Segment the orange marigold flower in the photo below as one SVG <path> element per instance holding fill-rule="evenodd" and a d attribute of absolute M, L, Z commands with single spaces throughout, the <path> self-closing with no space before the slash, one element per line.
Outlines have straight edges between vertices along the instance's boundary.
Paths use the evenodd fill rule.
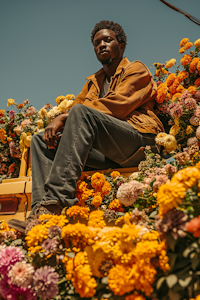
<path fill-rule="evenodd" d="M 114 171 L 109 175 L 113 178 L 115 178 L 120 176 L 120 172 L 116 171 Z"/>
<path fill-rule="evenodd" d="M 179 85 L 176 90 L 177 93 L 182 93 L 182 92 L 184 89 L 185 88 L 181 85 Z"/>
<path fill-rule="evenodd" d="M 170 68 L 176 64 L 176 59 L 172 58 L 174 59 L 172 59 L 167 62 L 165 67 L 168 68 Z"/>
<path fill-rule="evenodd" d="M 99 228 L 103 228 L 107 225 L 106 224 L 104 220 L 104 212 L 99 210 L 95 211 L 94 211 L 90 213 L 89 217 L 88 226 L 90 227 Z"/>
<path fill-rule="evenodd" d="M 188 224 L 187 222 L 186 227 L 187 231 L 193 233 L 194 238 L 195 237 L 199 237 L 200 235 L 200 216 L 199 216 L 195 218 L 193 218 Z"/>
<path fill-rule="evenodd" d="M 100 191 L 102 197 L 106 195 L 108 195 L 112 188 L 111 187 L 110 183 L 106 181 L 103 185 Z"/>
<path fill-rule="evenodd" d="M 180 47 L 182 47 L 186 45 L 187 43 L 188 41 L 189 43 L 189 39 L 187 38 L 183 38 L 180 43 Z"/>
<path fill-rule="evenodd" d="M 2 128 L 0 128 L 0 138 L 2 143 L 5 144 L 7 143 L 6 138 L 7 138 L 6 131 Z"/>
<path fill-rule="evenodd" d="M 75 205 L 73 206 L 68 208 L 66 212 L 66 215 L 70 217 L 73 217 L 74 220 L 77 216 L 80 216 L 82 218 L 86 218 L 86 220 L 89 214 L 89 208 L 85 207 L 81 207 L 77 205 Z"/>
<path fill-rule="evenodd" d="M 200 60 L 198 57 L 194 57 L 196 58 L 193 58 L 189 66 L 189 72 L 191 73 L 195 73 L 197 66 Z"/>
<path fill-rule="evenodd" d="M 155 74 L 156 77 L 159 77 L 160 75 L 160 69 L 156 69 Z"/>
<path fill-rule="evenodd" d="M 3 117 L 5 113 L 5 110 L 0 110 L 0 117 Z"/>
<path fill-rule="evenodd" d="M 180 170 L 172 177 L 171 182 L 172 183 L 181 183 L 184 187 L 186 189 L 190 188 L 197 184 L 197 183 L 200 178 L 200 171 L 198 168 L 194 167 L 188 167 L 181 170 Z"/>
<path fill-rule="evenodd" d="M 184 48 L 180 48 L 179 53 L 180 54 L 184 53 L 185 51 L 185 49 Z"/>
<path fill-rule="evenodd" d="M 197 65 L 197 70 L 200 71 L 200 60 Z M 199 73 L 199 75 L 200 75 L 200 74 Z"/>
<path fill-rule="evenodd" d="M 200 47 L 200 39 L 199 39 L 195 41 L 194 44 L 196 48 L 199 47 Z"/>
<path fill-rule="evenodd" d="M 120 212 L 124 212 L 123 206 L 121 202 L 120 203 L 119 199 L 115 198 L 112 202 L 111 201 L 108 207 L 108 209 Z"/>
<path fill-rule="evenodd" d="M 100 206 L 102 202 L 102 197 L 99 195 L 95 195 L 93 198 L 92 203 L 91 201 L 91 205 L 95 206 L 96 208 Z"/>
<path fill-rule="evenodd" d="M 173 83 L 176 78 L 176 74 L 172 73 L 167 77 L 167 80 L 166 78 L 165 83 L 168 87 L 173 84 Z"/>
<path fill-rule="evenodd" d="M 181 65 L 185 65 L 190 63 L 192 60 L 192 59 L 191 55 L 187 54 L 183 56 L 180 62 L 181 62 Z"/>
<path fill-rule="evenodd" d="M 145 299 L 142 295 L 136 294 L 132 294 L 127 296 L 126 295 L 125 300 L 145 300 Z"/>
<path fill-rule="evenodd" d="M 177 76 L 180 81 L 182 81 L 187 78 L 189 77 L 189 73 L 183 70 L 184 71 L 179 72 L 178 76 Z"/>
<path fill-rule="evenodd" d="M 157 103 L 163 103 L 163 102 L 165 99 L 168 93 L 167 89 L 167 85 L 163 83 L 164 84 L 160 84 L 157 94 L 156 99 Z"/>
<path fill-rule="evenodd" d="M 181 98 L 181 93 L 175 93 L 172 98 L 172 101 L 179 100 L 180 96 Z"/>
<path fill-rule="evenodd" d="M 200 85 L 200 78 L 198 78 L 194 83 L 195 85 L 199 87 Z"/>
<path fill-rule="evenodd" d="M 13 173 L 15 169 L 15 163 L 12 163 L 9 167 L 9 171 Z"/>
<path fill-rule="evenodd" d="M 104 184 L 106 180 L 105 181 L 105 176 L 101 173 L 97 172 L 93 174 L 91 178 L 91 184 L 93 188 L 98 190 L 100 187 L 101 189 Z"/>
<path fill-rule="evenodd" d="M 191 95 L 195 94 L 195 93 L 197 90 L 198 89 L 194 86 L 190 86 L 188 89 L 188 90 Z"/>
<path fill-rule="evenodd" d="M 20 108 L 24 107 L 24 103 L 20 103 L 18 106 L 18 109 L 22 109 Z"/>
<path fill-rule="evenodd" d="M 184 47 L 185 51 L 186 50 L 190 49 L 193 45 L 193 43 L 191 42 L 187 42 Z"/>

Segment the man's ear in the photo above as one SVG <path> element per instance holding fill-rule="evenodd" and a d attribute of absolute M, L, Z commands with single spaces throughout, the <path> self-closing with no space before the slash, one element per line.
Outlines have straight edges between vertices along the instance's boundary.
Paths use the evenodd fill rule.
<path fill-rule="evenodd" d="M 120 43 L 120 48 L 122 52 L 122 55 L 125 49 L 125 43 Z"/>

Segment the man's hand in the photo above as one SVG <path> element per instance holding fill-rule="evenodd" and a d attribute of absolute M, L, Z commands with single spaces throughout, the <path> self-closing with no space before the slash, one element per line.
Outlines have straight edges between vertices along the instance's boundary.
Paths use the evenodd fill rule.
<path fill-rule="evenodd" d="M 57 139 L 60 139 L 61 135 L 57 135 L 57 132 L 61 131 L 64 127 L 66 120 L 68 116 L 68 113 L 66 113 L 61 115 L 60 115 L 55 118 L 45 129 L 45 132 L 43 138 L 44 142 L 46 143 L 48 147 L 52 149 L 55 148 Z"/>

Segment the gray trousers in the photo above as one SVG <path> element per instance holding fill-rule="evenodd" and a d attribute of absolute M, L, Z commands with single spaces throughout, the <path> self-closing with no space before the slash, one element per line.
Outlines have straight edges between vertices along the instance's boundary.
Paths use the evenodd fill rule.
<path fill-rule="evenodd" d="M 119 166 L 126 167 L 135 166 L 134 161 L 134 153 L 142 146 L 151 145 L 155 145 L 154 134 L 143 134 L 132 128 L 132 126 L 126 122 L 107 115 L 96 110 L 85 106 L 81 104 L 76 104 L 70 111 L 60 140 L 56 149 L 49 149 L 42 139 L 44 132 L 40 132 L 32 137 L 31 146 L 32 184 L 32 214 L 36 208 L 42 205 L 57 204 L 62 208 L 75 205 L 78 201 L 74 194 L 77 184 L 83 170 L 86 165 L 94 168 L 101 169 L 115 168 Z"/>

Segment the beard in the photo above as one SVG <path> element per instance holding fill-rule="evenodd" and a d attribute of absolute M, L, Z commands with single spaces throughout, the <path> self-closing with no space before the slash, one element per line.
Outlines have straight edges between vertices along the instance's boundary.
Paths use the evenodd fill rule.
<path fill-rule="evenodd" d="M 101 59 L 100 61 L 102 65 L 111 64 L 113 60 L 111 59 L 113 58 L 104 58 L 106 59 Z"/>

